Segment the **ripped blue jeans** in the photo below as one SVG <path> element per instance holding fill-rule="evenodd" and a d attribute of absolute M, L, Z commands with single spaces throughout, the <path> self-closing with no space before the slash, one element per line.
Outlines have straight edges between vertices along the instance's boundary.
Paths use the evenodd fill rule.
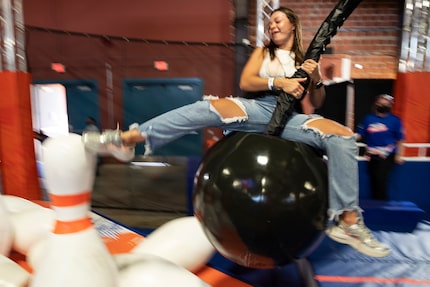
<path fill-rule="evenodd" d="M 138 129 L 146 139 L 145 146 L 146 154 L 159 147 L 184 135 L 203 128 L 219 128 L 224 130 L 263 133 L 271 117 L 276 105 L 276 96 L 267 96 L 256 99 L 236 98 L 228 98 L 237 104 L 244 112 L 244 117 L 223 118 L 211 104 L 208 98 L 170 111 L 141 124 Z M 328 214 L 330 219 L 336 218 L 346 210 L 356 210 L 360 215 L 362 210 L 358 207 L 358 176 L 357 147 L 354 136 L 349 137 L 324 134 L 315 128 L 306 125 L 311 121 L 322 117 L 318 115 L 309 115 L 294 113 L 288 121 L 281 137 L 285 139 L 304 143 L 323 151 L 328 158 L 329 196 L 329 207 Z"/>

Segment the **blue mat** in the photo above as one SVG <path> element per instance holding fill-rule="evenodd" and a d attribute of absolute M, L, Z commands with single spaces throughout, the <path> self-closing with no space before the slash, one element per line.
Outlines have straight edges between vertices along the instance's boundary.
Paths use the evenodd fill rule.
<path fill-rule="evenodd" d="M 309 287 L 313 286 L 326 287 L 377 287 L 384 286 L 388 287 L 397 286 L 401 287 L 430 286 L 430 222 L 420 219 L 425 217 L 423 211 L 410 202 L 374 202 L 370 201 L 362 204 L 364 210 L 366 224 L 373 229 L 375 237 L 391 247 L 392 253 L 384 258 L 374 258 L 363 255 L 346 245 L 335 242 L 326 236 L 319 246 L 307 259 L 310 264 L 312 282 L 300 275 L 300 271 L 295 263 L 272 269 L 254 269 L 240 266 L 224 258 L 220 254 L 216 254 L 208 264 L 210 266 L 255 287 Z M 135 231 L 147 236 L 151 230 L 144 229 Z"/>
<path fill-rule="evenodd" d="M 430 286 L 430 223 L 425 221 L 417 224 L 416 228 L 412 233 L 400 232 L 374 231 L 374 235 L 392 248 L 392 253 L 384 258 L 373 258 L 360 254 L 350 247 L 333 241 L 327 237 L 322 242 L 318 248 L 308 259 L 314 273 L 317 286 L 324 287 L 354 287 L 363 286 L 367 287 L 394 286 Z M 255 287 L 276 287 L 280 286 L 297 287 L 307 286 L 299 273 L 297 267 L 293 264 L 273 269 L 252 269 L 239 266 L 229 261 L 217 254 L 208 265 Z"/>
<path fill-rule="evenodd" d="M 382 286 L 430 286 L 430 222 L 423 221 L 419 223 L 414 231 L 410 233 L 406 232 L 395 232 L 379 231 L 373 232 L 378 239 L 387 244 L 392 248 L 392 253 L 388 256 L 384 258 L 373 258 L 365 256 L 355 251 L 349 247 L 335 242 L 327 238 L 323 241 L 319 247 L 309 258 L 314 270 L 317 279 L 320 280 L 320 286 L 324 287 L 367 286 L 365 287 Z"/>

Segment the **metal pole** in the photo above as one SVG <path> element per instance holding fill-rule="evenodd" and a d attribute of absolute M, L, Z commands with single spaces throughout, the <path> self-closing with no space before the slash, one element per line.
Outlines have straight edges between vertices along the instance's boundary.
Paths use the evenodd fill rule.
<path fill-rule="evenodd" d="M 0 15 L 1 19 L 0 24 L 1 31 L 0 32 L 0 39 L 1 45 L 0 49 L 1 53 L 0 58 L 0 71 L 27 71 L 27 66 L 25 52 L 25 30 L 23 20 L 22 0 L 5 0 L 1 0 L 0 5 Z"/>
<path fill-rule="evenodd" d="M 1 0 L 2 24 L 2 62 L 3 60 L 2 70 L 12 71 L 16 71 L 15 58 L 15 44 L 14 25 L 12 9 L 12 4 L 10 0 Z"/>
<path fill-rule="evenodd" d="M 109 63 L 105 63 L 106 75 L 106 93 L 108 101 L 108 125 L 111 129 L 115 126 L 114 115 L 114 105 L 113 84 L 113 76 L 112 67 Z"/>
<path fill-rule="evenodd" d="M 18 71 L 27 72 L 27 63 L 25 51 L 25 30 L 23 13 L 22 4 L 22 0 L 14 0 L 13 3 L 15 34 L 16 45 L 15 54 L 16 55 L 15 62 Z"/>
<path fill-rule="evenodd" d="M 270 17 L 271 12 L 276 9 L 279 8 L 279 0 L 257 0 L 256 15 L 256 47 L 260 47 L 264 45 L 264 41 L 269 39 L 269 38 L 266 33 L 265 28 L 265 24 L 269 22 L 268 21 Z"/>

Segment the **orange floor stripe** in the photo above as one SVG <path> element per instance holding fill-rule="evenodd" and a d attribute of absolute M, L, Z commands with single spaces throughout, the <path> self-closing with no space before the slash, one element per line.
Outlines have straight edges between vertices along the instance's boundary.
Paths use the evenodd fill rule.
<path fill-rule="evenodd" d="M 108 236 L 102 236 L 102 239 L 111 254 L 117 254 L 128 253 L 140 243 L 144 240 L 144 236 L 131 232 L 127 232 L 127 233 L 116 234 L 116 238 L 106 237 Z"/>
<path fill-rule="evenodd" d="M 314 278 L 321 282 L 331 282 L 354 283 L 364 283 L 368 282 L 386 284 L 408 284 L 421 285 L 425 285 L 430 286 L 430 280 L 425 280 L 406 278 L 390 278 L 368 277 L 356 277 L 338 276 L 334 276 L 318 275 Z"/>
<path fill-rule="evenodd" d="M 206 267 L 196 273 L 197 276 L 204 281 L 213 287 L 252 287 L 252 285 L 247 284 L 228 275 L 213 268 L 209 267 Z"/>

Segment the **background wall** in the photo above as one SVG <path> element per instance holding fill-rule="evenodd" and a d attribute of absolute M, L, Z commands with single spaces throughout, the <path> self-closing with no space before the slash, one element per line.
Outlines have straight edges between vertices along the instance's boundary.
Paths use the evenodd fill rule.
<path fill-rule="evenodd" d="M 43 0 L 35 1 L 23 0 L 25 22 L 27 33 L 27 52 L 30 72 L 34 81 L 81 79 L 91 79 L 98 83 L 100 124 L 102 128 L 114 128 L 117 122 L 124 128 L 122 88 L 124 79 L 137 78 L 175 78 L 198 77 L 204 81 L 204 93 L 217 95 L 222 97 L 232 95 L 237 88 L 238 80 L 234 69 L 241 69 L 235 61 L 236 52 L 248 54 L 252 49 L 244 49 L 235 37 L 235 9 L 233 1 L 227 0 L 142 1 L 134 0 L 123 2 L 108 0 L 102 2 L 83 0 L 70 1 L 62 0 Z M 403 1 L 393 0 L 364 0 L 352 14 L 328 46 L 333 54 L 323 55 L 322 62 L 334 63 L 334 70 L 339 70 L 339 64 L 335 61 L 340 57 L 351 58 L 351 78 L 357 80 L 355 119 L 370 110 L 369 104 L 375 95 L 382 92 L 391 93 L 397 73 L 397 61 L 400 48 Z M 284 5 L 296 10 L 301 18 L 304 30 L 304 46 L 308 45 L 319 26 L 338 1 L 324 0 L 313 1 L 299 0 L 295 1 L 279 1 Z M 248 39 L 255 44 L 255 1 L 248 1 Z M 209 130 L 205 134 L 207 144 L 220 137 L 219 130 Z M 154 60 L 168 62 L 168 71 L 160 71 L 154 68 Z M 63 74 L 50 69 L 53 62 L 63 63 L 67 69 Z M 109 106 L 112 97 L 114 105 L 113 115 Z M 344 105 L 337 108 L 344 109 Z"/>
<path fill-rule="evenodd" d="M 230 42 L 232 33 L 228 30 L 231 23 L 232 4 L 230 0 L 219 0 L 215 1 L 209 0 L 167 0 L 159 1 L 137 0 L 128 0 L 124 2 L 115 0 L 105 0 L 101 2 L 93 0 L 78 0 L 74 1 L 60 0 L 23 0 L 25 24 L 32 26 L 56 29 L 61 31 L 78 32 L 110 36 L 178 41 L 223 42 Z"/>
<path fill-rule="evenodd" d="M 138 78 L 201 78 L 204 83 L 204 93 L 224 97 L 232 94 L 234 77 L 234 48 L 231 44 L 233 33 L 231 23 L 232 4 L 228 0 L 212 1 L 127 1 L 127 6 L 118 1 L 104 1 L 102 6 L 98 1 L 45 1 L 24 1 L 24 14 L 27 31 L 27 51 L 29 71 L 32 75 L 34 81 L 51 81 L 77 79 L 90 79 L 98 82 L 100 126 L 104 128 L 115 128 L 117 123 L 124 129 L 123 99 L 122 94 L 124 80 Z M 50 68 L 54 61 L 62 64 L 67 68 L 64 73 L 56 73 Z M 154 61 L 165 61 L 168 65 L 168 71 L 161 71 L 154 68 Z M 111 98 L 113 102 L 113 116 L 110 106 Z M 219 131 L 215 130 L 211 134 L 219 135 Z"/>
<path fill-rule="evenodd" d="M 346 55 L 351 57 L 352 64 L 351 77 L 354 79 L 392 79 L 396 78 L 398 62 L 398 57 L 400 50 L 402 20 L 404 0 L 363 0 L 349 17 L 328 46 L 331 48 L 333 54 Z M 306 48 L 313 38 L 322 21 L 326 18 L 332 9 L 339 2 L 336 0 L 327 0 L 307 1 L 303 0 L 293 1 L 284 1 L 280 0 L 280 4 L 291 8 L 299 14 L 302 23 L 304 45 Z M 255 35 L 255 17 L 251 17 L 250 35 Z M 256 1 L 250 1 L 251 7 L 251 14 L 255 13 L 255 7 Z M 358 69 L 353 65 L 358 64 L 363 65 L 363 69 Z M 256 39 L 251 36 L 250 39 Z"/>

